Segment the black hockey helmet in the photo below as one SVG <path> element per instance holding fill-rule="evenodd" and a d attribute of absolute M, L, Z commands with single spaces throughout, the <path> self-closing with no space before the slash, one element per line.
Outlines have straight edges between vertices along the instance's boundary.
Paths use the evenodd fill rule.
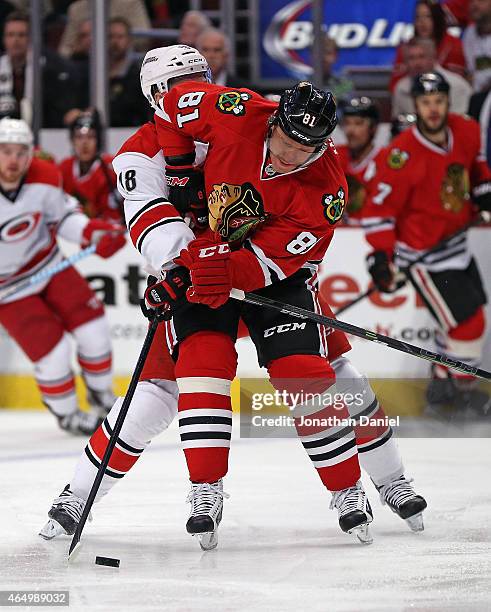
<path fill-rule="evenodd" d="M 87 131 L 91 129 L 96 132 L 97 144 L 98 150 L 100 149 L 102 140 L 102 130 L 103 128 L 98 111 L 94 109 L 90 109 L 81 113 L 69 126 L 70 134 L 70 138 L 73 139 L 75 132 L 79 130 Z"/>
<path fill-rule="evenodd" d="M 448 82 L 442 74 L 438 72 L 430 72 L 426 73 L 422 73 L 414 77 L 411 88 L 411 93 L 414 98 L 423 95 L 440 92 L 448 95 L 450 90 L 450 86 Z"/>
<path fill-rule="evenodd" d="M 401 113 L 391 121 L 391 137 L 394 138 L 417 122 L 417 116 L 413 113 Z"/>
<path fill-rule="evenodd" d="M 326 92 L 313 86 L 310 82 L 302 81 L 290 89 L 285 90 L 280 99 L 278 108 L 271 122 L 280 126 L 287 136 L 298 142 L 307 146 L 321 147 L 335 128 L 337 123 L 336 110 L 336 104 L 331 92 Z"/>
<path fill-rule="evenodd" d="M 371 119 L 375 124 L 379 123 L 380 117 L 379 111 L 372 99 L 366 96 L 359 97 L 354 97 L 342 105 L 343 116 L 356 116 Z"/>

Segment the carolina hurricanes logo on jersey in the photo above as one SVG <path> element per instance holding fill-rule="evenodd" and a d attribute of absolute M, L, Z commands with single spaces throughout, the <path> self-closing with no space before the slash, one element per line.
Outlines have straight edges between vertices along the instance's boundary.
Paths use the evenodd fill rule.
<path fill-rule="evenodd" d="M 252 230 L 267 218 L 261 195 L 251 183 L 247 182 L 241 185 L 236 185 L 227 183 L 215 184 L 208 197 L 209 219 L 210 228 L 219 233 L 221 237 L 234 246 L 241 243 Z"/>
<path fill-rule="evenodd" d="M 330 224 L 332 225 L 341 219 L 345 208 L 345 190 L 340 186 L 336 195 L 330 194 L 324 194 L 322 197 L 322 204 L 324 208 L 324 215 Z"/>
<path fill-rule="evenodd" d="M 459 213 L 463 208 L 465 203 L 469 201 L 470 197 L 469 188 L 470 190 L 470 183 L 468 171 L 462 164 L 454 163 L 448 166 L 446 174 L 442 181 L 440 192 L 440 197 L 444 210 Z"/>
<path fill-rule="evenodd" d="M 24 213 L 8 220 L 0 226 L 0 241 L 7 243 L 14 243 L 25 239 L 32 234 L 39 224 L 41 217 L 41 212 L 32 212 L 30 213 Z"/>

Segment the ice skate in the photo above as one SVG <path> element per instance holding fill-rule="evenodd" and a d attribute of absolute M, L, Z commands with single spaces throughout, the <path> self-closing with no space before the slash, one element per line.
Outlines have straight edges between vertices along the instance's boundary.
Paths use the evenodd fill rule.
<path fill-rule="evenodd" d="M 67 485 L 58 498 L 54 499 L 52 506 L 48 513 L 49 520 L 38 534 L 46 540 L 50 540 L 60 535 L 73 535 L 76 529 L 83 511 L 85 500 L 74 495 L 70 490 L 69 485 Z M 88 520 L 92 520 L 91 514 Z"/>
<path fill-rule="evenodd" d="M 186 528 L 187 532 L 194 536 L 198 536 L 201 548 L 204 550 L 210 550 L 216 548 L 218 541 L 217 530 L 222 518 L 223 498 L 227 498 L 230 496 L 223 491 L 223 483 L 221 478 L 214 483 L 192 483 L 192 488 L 186 500 L 191 503 L 191 507 L 190 516 L 186 524 Z"/>
<path fill-rule="evenodd" d="M 108 389 L 101 391 L 94 390 L 87 386 L 87 400 L 93 411 L 101 418 L 105 418 L 111 409 L 117 399 L 112 390 Z"/>
<path fill-rule="evenodd" d="M 333 492 L 330 508 L 337 508 L 339 517 L 339 524 L 342 530 L 347 533 L 355 534 L 359 541 L 365 544 L 371 544 L 373 541 L 369 528 L 369 524 L 373 519 L 372 511 L 361 481 L 358 481 L 355 486 L 339 491 Z"/>
<path fill-rule="evenodd" d="M 102 422 L 102 418 L 97 415 L 98 414 L 84 412 L 79 409 L 67 415 L 58 418 L 60 428 L 75 435 L 79 435 L 90 436 L 99 426 Z"/>
<path fill-rule="evenodd" d="M 403 475 L 388 484 L 376 487 L 379 493 L 382 504 L 387 504 L 392 511 L 405 520 L 412 532 L 419 532 L 424 530 L 424 526 L 422 512 L 427 506 L 426 500 L 421 496 L 416 494 L 411 484 L 412 479 L 408 479 Z"/>

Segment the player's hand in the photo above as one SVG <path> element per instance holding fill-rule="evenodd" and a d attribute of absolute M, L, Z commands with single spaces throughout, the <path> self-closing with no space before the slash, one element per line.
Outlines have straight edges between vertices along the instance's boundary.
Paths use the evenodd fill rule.
<path fill-rule="evenodd" d="M 149 282 L 153 280 L 157 281 L 148 285 L 144 297 L 146 311 L 142 306 L 143 313 L 150 319 L 148 310 L 156 310 L 159 320 L 169 320 L 172 316 L 177 308 L 179 303 L 185 297 L 186 291 L 190 284 L 189 272 L 186 267 L 180 266 L 164 272 L 164 279 L 159 281 L 154 277 L 149 277 Z"/>
<path fill-rule="evenodd" d="M 217 244 L 205 239 L 196 239 L 189 243 L 188 248 L 181 251 L 179 258 L 175 262 L 189 269 L 192 286 L 188 288 L 186 295 L 189 302 L 203 304 L 213 308 L 218 308 L 227 302 L 232 287 L 229 270 L 230 248 L 228 244 L 224 243 Z"/>
<path fill-rule="evenodd" d="M 82 233 L 82 241 L 81 243 L 82 249 L 95 243 L 96 247 L 96 253 L 103 258 L 109 258 L 124 246 L 126 242 L 125 234 L 126 228 L 122 225 L 98 219 L 90 219 L 88 223 L 85 227 Z"/>
<path fill-rule="evenodd" d="M 485 181 L 475 186 L 472 190 L 472 199 L 474 203 L 478 206 L 481 211 L 491 211 L 491 181 Z"/>
<path fill-rule="evenodd" d="M 367 256 L 367 264 L 368 270 L 378 291 L 385 293 L 392 293 L 396 291 L 404 285 L 406 281 L 406 276 L 393 264 L 392 259 L 385 251 L 375 251 Z"/>
<path fill-rule="evenodd" d="M 203 173 L 191 165 L 187 166 L 176 166 L 166 165 L 166 181 L 169 189 L 168 198 L 183 218 L 190 215 L 194 222 L 201 224 L 205 223 L 206 227 L 208 213 L 207 209 L 205 185 Z"/>

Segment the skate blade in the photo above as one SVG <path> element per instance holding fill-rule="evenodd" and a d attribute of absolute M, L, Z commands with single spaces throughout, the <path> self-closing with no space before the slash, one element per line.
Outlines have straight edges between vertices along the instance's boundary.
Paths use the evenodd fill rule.
<path fill-rule="evenodd" d="M 373 543 L 373 538 L 368 523 L 366 523 L 353 528 L 347 532 L 356 536 L 357 540 L 363 544 L 368 545 Z"/>
<path fill-rule="evenodd" d="M 44 539 L 49 540 L 53 539 L 56 537 L 62 535 L 68 535 L 62 526 L 56 521 L 50 518 L 48 521 L 38 534 Z"/>
<path fill-rule="evenodd" d="M 195 534 L 199 541 L 201 549 L 204 551 L 212 550 L 216 548 L 218 544 L 218 536 L 216 532 L 208 532 L 210 533 Z"/>
<path fill-rule="evenodd" d="M 424 526 L 422 512 L 406 519 L 405 520 L 409 527 L 411 531 L 415 533 L 424 531 Z"/>

